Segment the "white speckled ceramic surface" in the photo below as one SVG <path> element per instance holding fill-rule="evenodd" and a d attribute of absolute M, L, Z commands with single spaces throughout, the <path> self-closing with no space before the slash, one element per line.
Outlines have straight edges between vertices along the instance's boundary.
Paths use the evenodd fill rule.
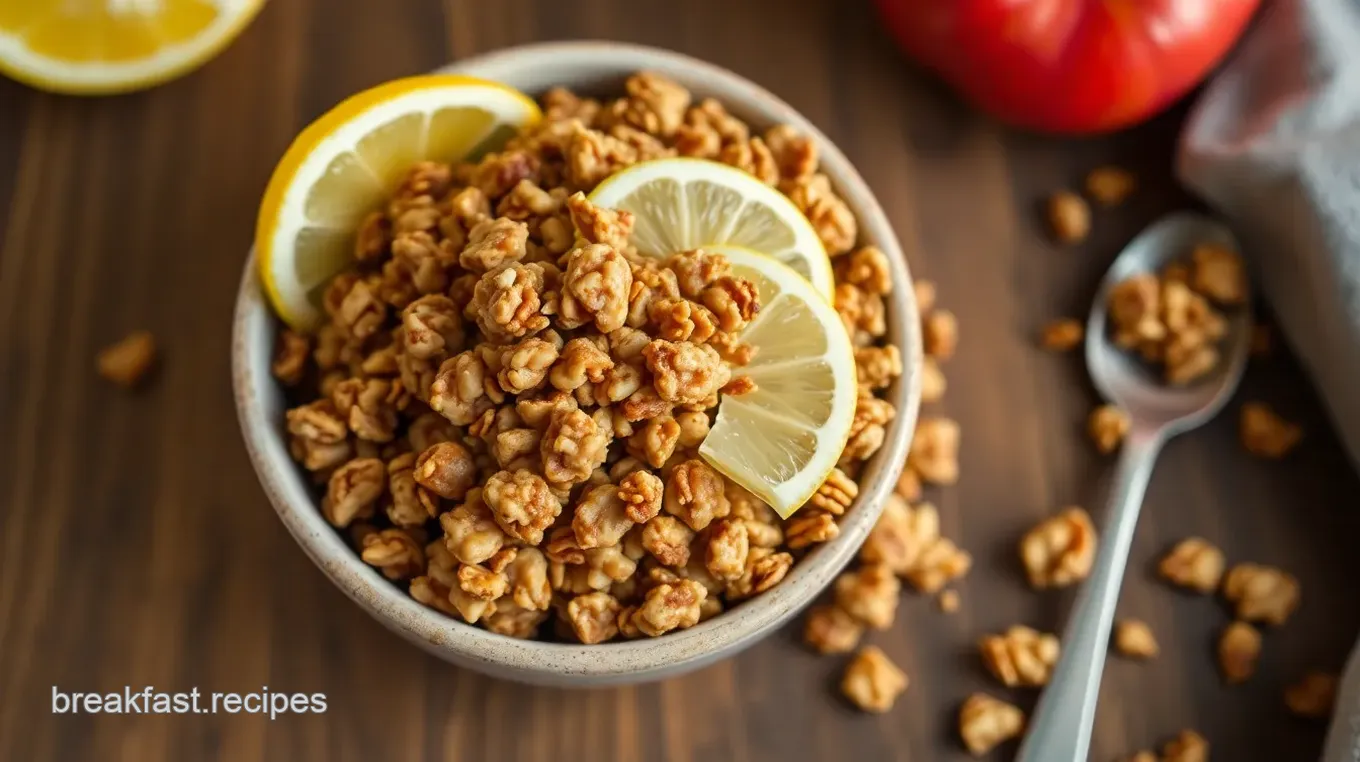
<path fill-rule="evenodd" d="M 589 646 L 517 640 L 464 624 L 419 604 L 358 559 L 341 536 L 323 520 L 306 478 L 290 457 L 282 428 L 284 399 L 269 372 L 276 323 L 259 285 L 253 254 L 248 261 L 237 301 L 232 352 L 233 386 L 245 443 L 262 485 L 282 521 L 308 555 L 342 591 L 391 630 L 446 661 L 500 677 L 539 684 L 586 686 L 655 680 L 698 668 L 735 654 L 778 628 L 817 596 L 852 557 L 873 524 L 901 469 L 916 421 L 920 387 L 921 335 L 909 274 L 891 226 L 858 173 L 835 147 L 796 111 L 760 87 L 721 68 L 663 50 L 603 42 L 571 42 L 517 47 L 462 61 L 446 69 L 497 80 L 535 94 L 557 84 L 585 92 L 618 93 L 626 76 L 642 68 L 659 72 L 682 83 L 700 97 L 714 97 L 757 128 L 788 122 L 818 139 L 823 169 L 859 218 L 862 241 L 880 246 L 892 262 L 895 288 L 889 307 L 889 338 L 902 349 L 906 371 L 888 396 L 899 410 L 881 450 L 865 470 L 860 496 L 841 521 L 841 535 L 803 557 L 779 586 L 698 626 L 657 638 Z"/>

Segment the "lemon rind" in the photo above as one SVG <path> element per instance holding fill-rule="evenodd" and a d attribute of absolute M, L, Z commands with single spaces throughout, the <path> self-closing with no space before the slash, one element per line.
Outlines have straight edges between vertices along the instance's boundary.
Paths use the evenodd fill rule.
<path fill-rule="evenodd" d="M 148 88 L 184 75 L 205 64 L 234 40 L 263 8 L 264 0 L 229 0 L 218 4 L 218 17 L 198 34 L 186 41 L 165 46 L 149 57 L 124 62 L 96 61 L 72 62 L 40 54 L 29 48 L 20 33 L 0 33 L 0 73 L 41 90 L 72 95 L 104 95 L 130 92 Z"/>

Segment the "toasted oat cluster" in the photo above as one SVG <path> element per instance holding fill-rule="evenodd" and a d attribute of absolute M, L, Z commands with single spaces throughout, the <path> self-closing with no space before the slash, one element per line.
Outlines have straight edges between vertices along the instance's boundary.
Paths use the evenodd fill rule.
<path fill-rule="evenodd" d="M 96 362 L 98 373 L 106 379 L 125 388 L 137 387 L 154 367 L 156 356 L 156 343 L 152 333 L 145 331 L 134 331 L 115 343 L 105 348 L 98 354 Z"/>
<path fill-rule="evenodd" d="M 1262 639 L 1259 631 L 1242 621 L 1236 621 L 1226 627 L 1220 637 L 1218 644 L 1218 656 L 1220 669 L 1226 683 L 1230 685 L 1242 683 L 1249 679 L 1255 671 L 1262 649 Z"/>
<path fill-rule="evenodd" d="M 1233 567 L 1223 580 L 1222 591 L 1225 598 L 1235 606 L 1237 617 L 1246 622 L 1260 622 L 1276 626 L 1282 626 L 1298 606 L 1300 595 L 1300 585 L 1294 576 L 1278 568 L 1250 563 L 1242 563 Z"/>
<path fill-rule="evenodd" d="M 1048 198 L 1046 209 L 1047 221 L 1053 238 L 1060 244 L 1076 244 L 1086 239 L 1091 230 L 1091 214 L 1089 204 L 1080 196 L 1070 191 L 1063 190 L 1056 192 Z"/>
<path fill-rule="evenodd" d="M 1067 587 L 1085 579 L 1089 574 L 1094 561 L 1096 545 L 1096 533 L 1086 512 L 1078 507 L 1071 507 L 1033 527 L 1020 541 L 1019 551 L 1030 585 L 1036 589 Z"/>
<path fill-rule="evenodd" d="M 713 100 L 697 101 L 680 85 L 648 72 L 629 77 L 624 97 L 602 102 L 554 88 L 543 97 L 544 119 L 472 164 L 416 164 L 387 203 L 364 219 L 355 235 L 353 268 L 335 277 L 323 295 L 328 321 L 312 335 L 281 331 L 272 370 L 296 401 L 285 421 L 293 456 L 323 490 L 322 515 L 349 536 L 359 556 L 428 607 L 512 638 L 554 637 L 590 644 L 686 629 L 780 583 L 805 551 L 838 535 L 838 521 L 860 491 L 855 476 L 881 445 L 896 410 L 880 396 L 903 370 L 900 351 L 886 342 L 885 297 L 892 287 L 886 255 L 874 247 L 856 247 L 859 223 L 819 170 L 815 143 L 786 125 L 757 134 Z M 741 342 L 741 331 L 761 307 L 753 284 L 733 274 L 725 257 L 700 250 L 675 252 L 666 259 L 639 256 L 631 245 L 632 214 L 594 206 L 584 196 L 603 180 L 638 161 L 677 155 L 725 161 L 780 189 L 807 215 L 835 262 L 836 306 L 857 349 L 862 385 L 854 430 L 838 468 L 804 508 L 787 521 L 697 456 L 721 397 L 749 392 L 754 386 L 739 370 L 759 350 Z M 865 576 L 847 596 L 870 625 L 892 618 L 872 592 L 896 579 Z M 830 650 L 849 650 L 860 624 L 838 618 L 819 628 Z M 935 337 L 942 346 L 951 340 L 946 320 Z"/>
<path fill-rule="evenodd" d="M 1115 344 L 1139 354 L 1147 362 L 1163 367 L 1165 381 L 1174 385 L 1185 385 L 1210 373 L 1220 362 L 1219 341 L 1226 335 L 1227 322 L 1219 308 L 1241 307 L 1247 300 L 1247 283 L 1245 269 L 1237 252 L 1212 244 L 1201 244 L 1191 252 L 1191 264 L 1173 263 L 1160 273 L 1138 273 L 1116 284 L 1108 295 L 1108 312 Z"/>
<path fill-rule="evenodd" d="M 979 641 L 979 649 L 985 665 L 991 673 L 1007 687 L 1041 687 L 1046 685 L 1060 654 L 1060 645 L 1057 637 L 1049 633 L 1042 633 L 1031 628 L 1019 625 L 1012 627 L 1002 634 L 986 636 Z"/>
<path fill-rule="evenodd" d="M 1088 419 L 1088 434 L 1101 454 L 1109 454 L 1118 449 L 1128 432 L 1131 425 L 1129 415 L 1115 405 L 1105 404 L 1094 409 Z"/>
<path fill-rule="evenodd" d="M 1163 762 L 1208 762 L 1210 746 L 1206 739 L 1194 730 L 1186 729 L 1163 746 L 1162 757 Z"/>
<path fill-rule="evenodd" d="M 958 720 L 960 736 L 965 746 L 973 756 L 982 756 L 998 745 L 1021 734 L 1024 728 L 1025 718 L 1023 711 L 1016 706 L 982 693 L 973 693 L 960 707 Z"/>
<path fill-rule="evenodd" d="M 1324 719 L 1330 717 L 1334 706 L 1338 687 L 1338 679 L 1336 675 L 1318 671 L 1310 671 L 1297 682 L 1287 687 L 1284 692 L 1284 701 L 1289 711 L 1297 716 L 1318 719 Z"/>
<path fill-rule="evenodd" d="M 1281 459 L 1298 445 L 1304 435 L 1301 427 L 1281 417 L 1268 404 L 1261 402 L 1249 402 L 1242 405 L 1239 420 L 1240 438 L 1245 449 L 1252 455 L 1266 459 Z"/>
<path fill-rule="evenodd" d="M 907 675 L 899 668 L 877 647 L 867 646 L 859 651 L 846 668 L 841 685 L 842 693 L 859 708 L 868 712 L 883 713 L 890 709 L 899 695 L 907 688 L 909 681 Z"/>
<path fill-rule="evenodd" d="M 1158 566 L 1158 573 L 1164 579 L 1176 585 L 1201 593 L 1210 593 L 1217 589 L 1224 572 L 1226 561 L 1222 551 L 1204 539 L 1197 537 L 1190 537 L 1181 541 L 1162 558 Z"/>
<path fill-rule="evenodd" d="M 1159 652 L 1159 645 L 1151 629 L 1145 622 L 1135 619 L 1126 619 L 1116 622 L 1113 639 L 1115 650 L 1122 655 L 1132 658 L 1143 659 L 1150 659 L 1156 657 Z"/>

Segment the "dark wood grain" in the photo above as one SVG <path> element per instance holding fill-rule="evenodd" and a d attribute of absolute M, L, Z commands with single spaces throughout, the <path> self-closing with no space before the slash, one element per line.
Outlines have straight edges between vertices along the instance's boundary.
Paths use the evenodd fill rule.
<path fill-rule="evenodd" d="M 681 4 L 607 0 L 396 1 L 274 0 L 238 42 L 198 73 L 145 93 L 94 100 L 55 97 L 0 80 L 0 692 L 0 760 L 234 761 L 600 760 L 928 760 L 965 758 L 952 730 L 957 703 L 980 688 L 1032 706 L 1034 695 L 998 690 L 981 670 L 972 644 L 979 635 L 1017 623 L 1056 628 L 1070 596 L 1027 591 L 1013 547 L 1027 526 L 1064 504 L 1099 504 L 1109 464 L 1085 443 L 1080 424 L 1096 399 L 1077 360 L 1038 352 L 1032 336 L 1049 317 L 1082 313 L 1100 274 L 1120 244 L 1158 214 L 1189 203 L 1168 177 L 1178 114 L 1112 138 L 1072 141 L 1015 134 L 976 116 L 902 61 L 863 1 L 695 0 Z M 389 634 L 336 591 L 287 536 L 259 489 L 239 441 L 227 375 L 229 316 L 259 197 L 271 167 L 301 125 L 353 90 L 479 52 L 536 39 L 611 38 L 665 46 L 717 62 L 765 85 L 816 121 L 859 166 L 896 225 L 915 273 L 938 281 L 942 301 L 959 315 L 964 338 L 942 410 L 964 426 L 962 484 L 933 494 L 949 533 L 977 557 L 958 615 L 942 616 L 928 599 L 908 595 L 893 630 L 872 637 L 912 675 L 912 687 L 886 717 L 855 714 L 832 691 L 842 662 L 803 651 L 793 627 L 728 662 L 665 684 L 575 693 L 505 684 L 440 663 Z M 1165 653 L 1150 665 L 1113 661 L 1105 682 L 1093 758 L 1104 761 L 1193 725 L 1213 740 L 1216 760 L 1314 759 L 1323 729 L 1285 716 L 1279 688 L 1308 667 L 1338 668 L 1360 625 L 1357 482 L 1304 375 L 1285 352 L 1251 370 L 1242 396 L 1269 400 L 1308 429 L 1305 445 L 1284 464 L 1250 461 L 1239 448 L 1232 415 L 1171 444 L 1158 467 L 1138 534 L 1121 612 L 1150 621 Z M 1228 617 L 1220 603 L 1179 594 L 1151 581 L 1148 569 L 1163 548 L 1191 532 L 1220 542 L 1231 559 L 1278 563 L 1302 579 L 1304 605 L 1285 629 L 1269 632 L 1259 674 L 1240 689 L 1222 688 L 1211 659 L 1213 638 Z M 326 692 L 331 710 L 323 716 L 53 716 L 50 691 L 116 690 L 125 685 L 169 690 Z M 1107 160 L 1137 168 L 1143 188 L 1124 210 L 1097 213 L 1094 237 L 1079 248 L 1058 251 L 1039 236 L 1033 210 L 1043 194 Z M 157 378 L 133 396 L 99 382 L 92 371 L 95 351 L 136 327 L 154 331 L 165 351 Z"/>

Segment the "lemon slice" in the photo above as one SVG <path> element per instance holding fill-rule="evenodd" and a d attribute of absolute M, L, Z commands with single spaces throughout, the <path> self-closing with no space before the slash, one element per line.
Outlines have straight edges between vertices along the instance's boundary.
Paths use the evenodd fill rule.
<path fill-rule="evenodd" d="M 145 88 L 184 74 L 209 60 L 239 34 L 263 5 L 263 0 L 5 0 L 0 0 L 0 72 L 40 89 L 73 94 L 105 94 Z"/>
<path fill-rule="evenodd" d="M 834 280 L 828 255 L 809 221 L 786 196 L 743 171 L 718 162 L 687 158 L 671 158 L 639 163 L 605 180 L 589 197 L 596 206 L 628 210 L 637 216 L 631 240 L 642 254 L 657 256 L 718 244 L 732 244 L 765 253 L 781 261 L 806 278 L 828 302 L 833 298 Z"/>
<path fill-rule="evenodd" d="M 756 383 L 756 390 L 739 396 L 723 396 L 713 426 L 699 449 L 701 456 L 728 477 L 769 504 L 786 519 L 815 492 L 835 466 L 848 440 L 857 400 L 857 380 L 852 347 L 838 314 L 798 272 L 758 252 L 728 245 L 704 247 L 727 255 L 736 274 L 755 283 L 762 307 L 740 337 L 758 349 L 751 363 L 733 373 L 747 375 Z"/>
<path fill-rule="evenodd" d="M 500 145 L 520 127 L 538 121 L 542 114 L 532 99 L 505 85 L 460 75 L 432 75 L 395 80 L 352 96 L 312 123 L 294 140 L 273 172 L 262 202 L 257 224 L 256 249 L 266 290 L 281 318 L 301 330 L 317 325 L 323 315 L 319 300 L 330 277 L 352 264 L 353 238 L 362 218 L 382 204 L 415 162 L 427 159 L 454 162 Z"/>

